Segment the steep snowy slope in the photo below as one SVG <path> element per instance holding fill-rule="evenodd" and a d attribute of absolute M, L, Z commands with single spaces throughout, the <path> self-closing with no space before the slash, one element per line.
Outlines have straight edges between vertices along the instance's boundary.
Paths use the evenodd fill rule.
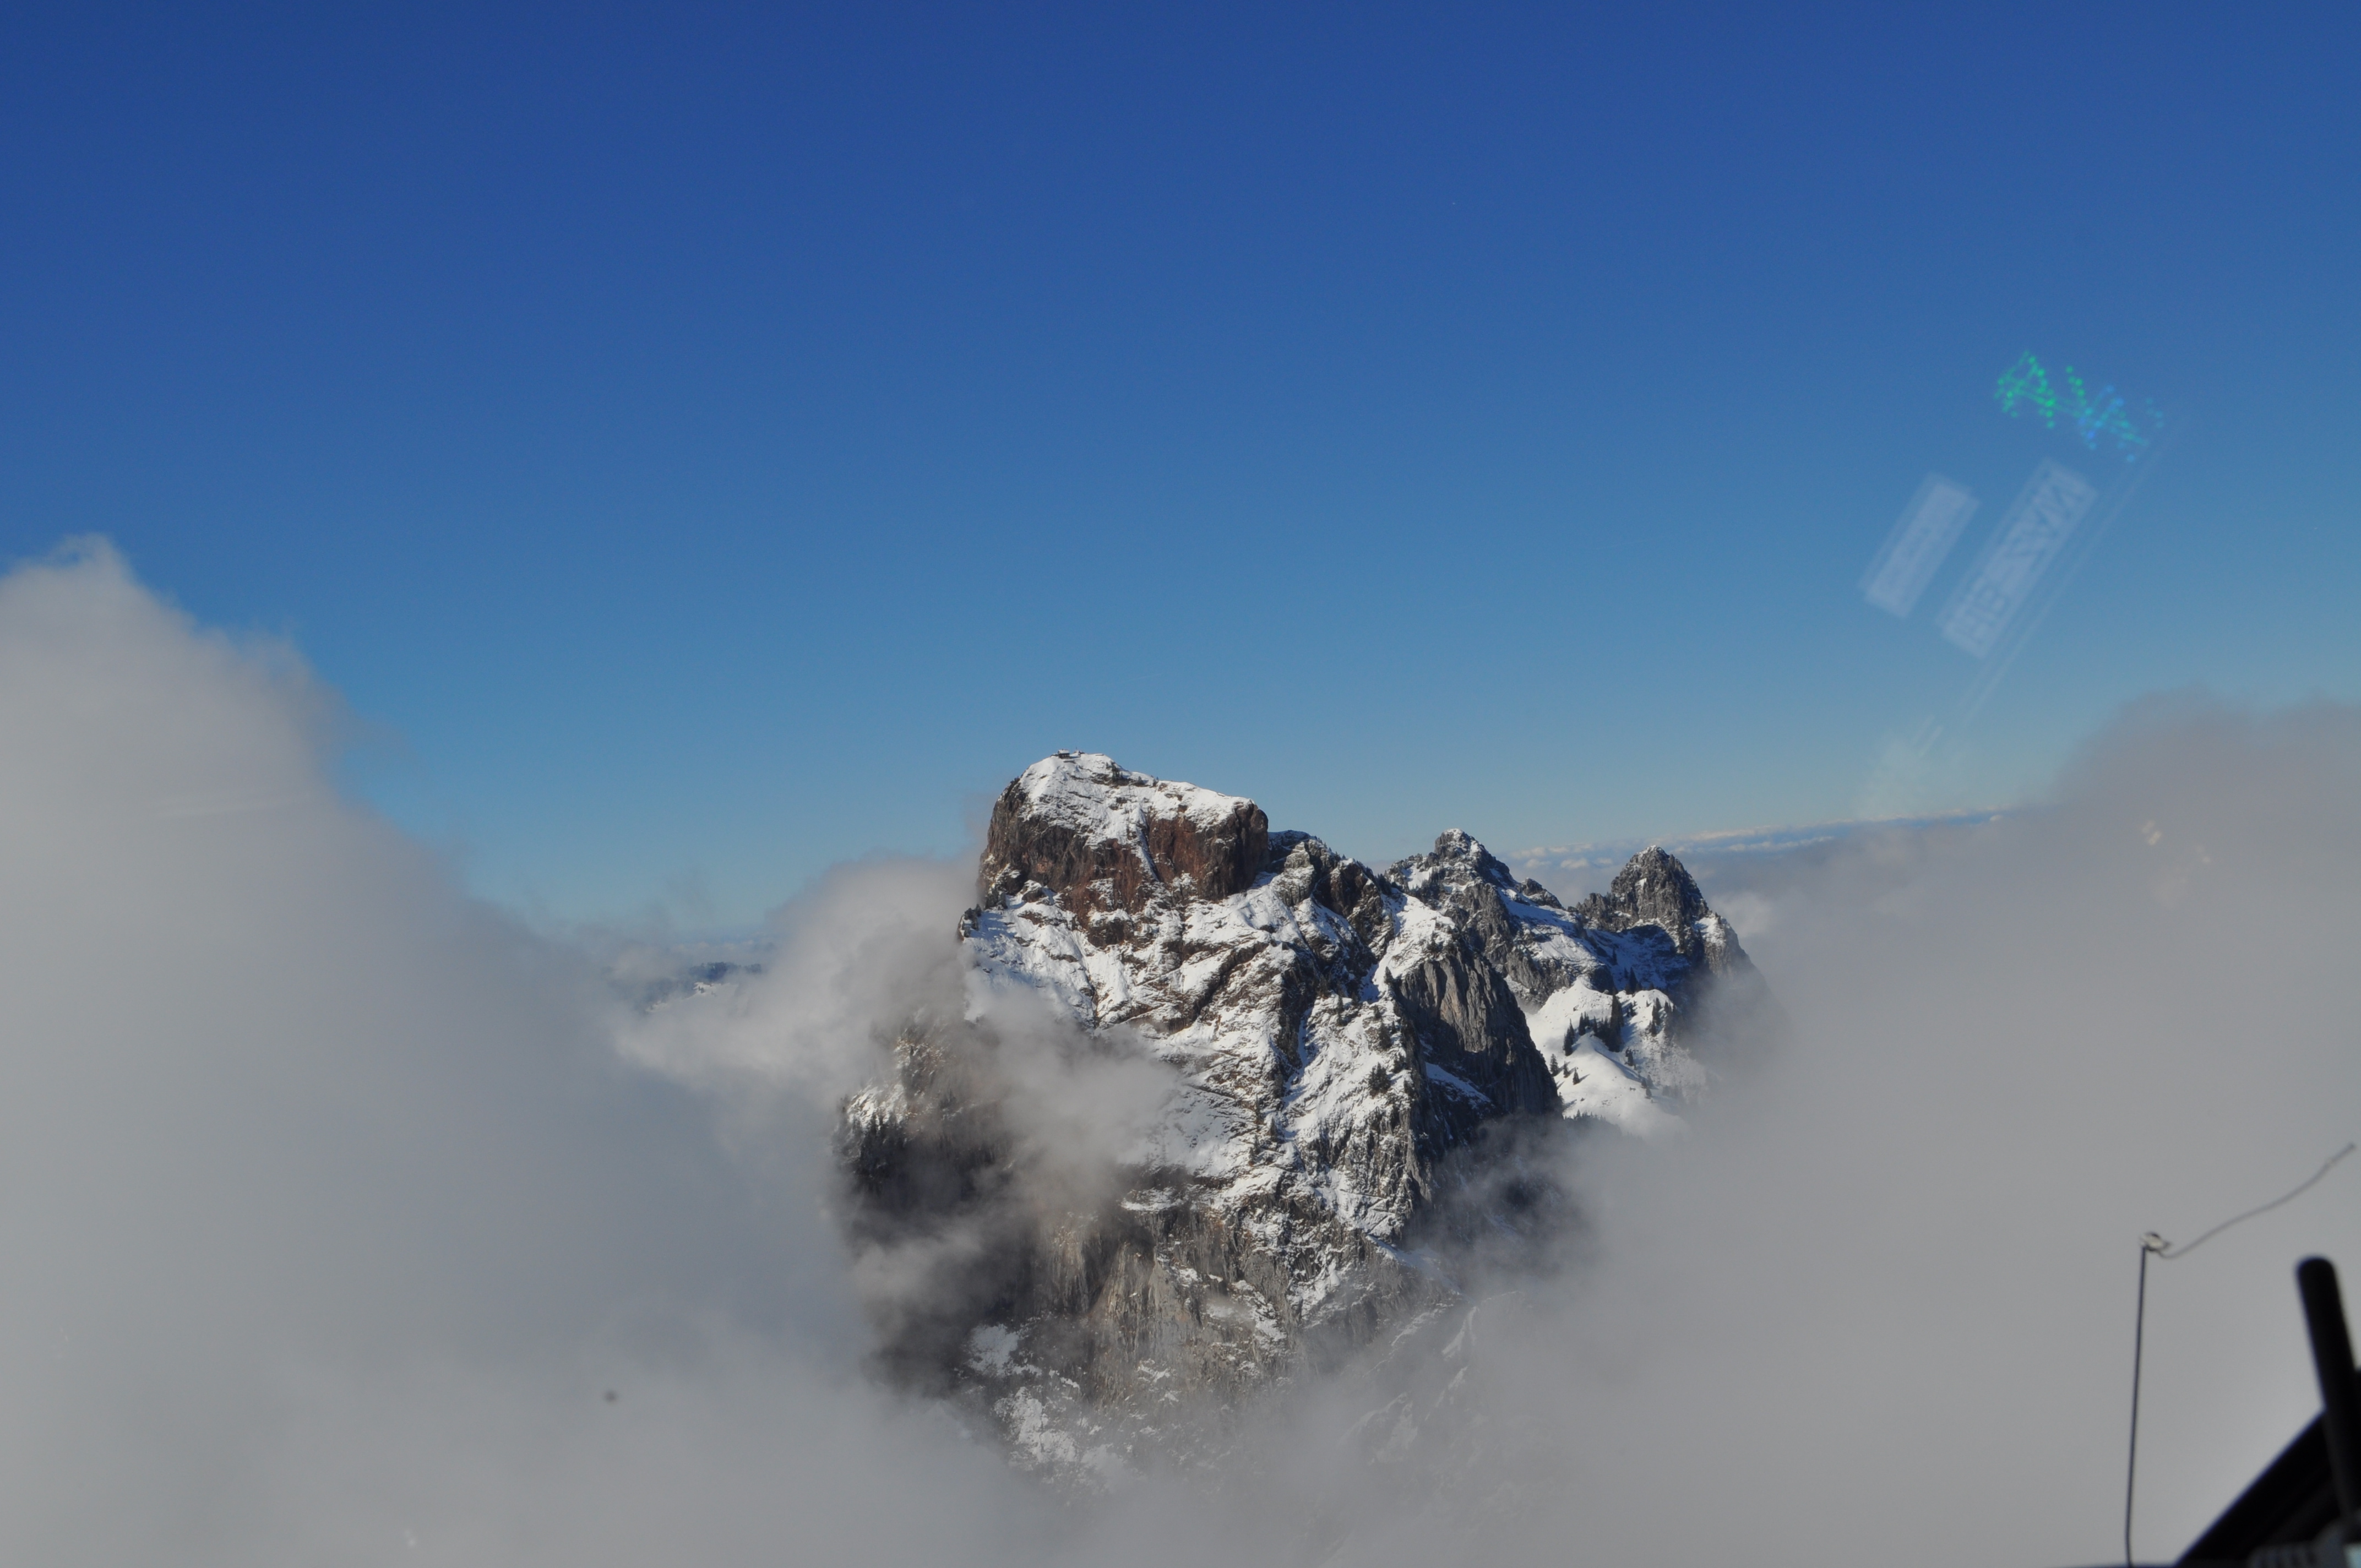
<path fill-rule="evenodd" d="M 1565 1115 L 1599 1117 L 1632 1132 L 1657 1132 L 1675 1124 L 1667 1107 L 1703 1090 L 1707 1071 L 1683 1042 L 1700 1021 L 1709 991 L 1724 1004 L 1761 1005 L 1761 981 L 1731 930 L 1710 908 L 1679 861 L 1653 847 L 1632 858 L 1605 895 L 1595 895 L 1571 913 L 1537 882 L 1517 882 L 1504 865 L 1464 832 L 1442 834 L 1432 852 L 1396 863 L 1387 875 L 1413 897 L 1444 909 L 1508 980 L 1551 1071 Z"/>

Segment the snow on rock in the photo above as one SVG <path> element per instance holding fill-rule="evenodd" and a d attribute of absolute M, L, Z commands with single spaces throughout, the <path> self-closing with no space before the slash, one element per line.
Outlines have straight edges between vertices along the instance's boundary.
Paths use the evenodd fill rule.
<path fill-rule="evenodd" d="M 1268 837 L 1267 818 L 1252 801 L 1126 772 L 1102 754 L 1060 752 L 1031 766 L 1007 787 L 994 809 L 979 877 L 986 889 L 1013 875 L 1044 885 L 1084 922 L 1085 934 L 1121 937 L 1120 917 L 1102 926 L 1089 916 L 1138 911 L 1154 893 L 1219 900 L 1244 889 L 1260 871 Z"/>

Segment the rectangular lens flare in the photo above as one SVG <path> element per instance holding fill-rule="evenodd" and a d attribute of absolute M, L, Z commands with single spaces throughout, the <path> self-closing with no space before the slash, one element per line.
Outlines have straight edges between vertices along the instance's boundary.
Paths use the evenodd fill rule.
<path fill-rule="evenodd" d="M 1977 499 L 1960 484 L 1931 473 L 1922 483 L 1861 581 L 1861 587 L 1868 603 L 1898 618 L 1906 618 L 1978 506 Z"/>
<path fill-rule="evenodd" d="M 2002 523 L 1993 545 L 1940 620 L 1939 629 L 1948 641 L 1980 659 L 1995 647 L 2097 499 L 2099 491 L 2080 475 L 2053 462 L 2044 462 Z"/>

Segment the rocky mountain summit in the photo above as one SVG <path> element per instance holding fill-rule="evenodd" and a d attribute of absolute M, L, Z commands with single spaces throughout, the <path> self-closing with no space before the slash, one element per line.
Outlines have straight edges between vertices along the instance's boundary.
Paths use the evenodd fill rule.
<path fill-rule="evenodd" d="M 1592 1125 L 1659 1135 L 1710 1081 L 1716 1009 L 1759 998 L 1760 981 L 1734 935 L 1675 857 L 1654 849 L 1635 857 L 1606 893 L 1570 909 L 1460 831 L 1379 872 L 1298 831 L 1274 831 L 1253 801 L 1126 771 L 1102 754 L 1060 752 L 1027 769 L 997 800 L 960 942 L 969 1001 L 964 1017 L 918 1017 L 895 1042 L 891 1073 L 844 1104 L 841 1133 L 850 1234 L 881 1263 L 875 1301 L 886 1363 L 898 1375 L 985 1409 L 1028 1461 L 1073 1470 L 1120 1464 L 1142 1444 L 1184 1449 L 1213 1409 L 1359 1354 L 1389 1327 L 1452 1305 L 1482 1248 L 1541 1251 L 1571 1208 L 1538 1144 Z M 1015 1031 L 1055 1039 L 1077 1075 L 1129 1072 L 1120 1135 L 1088 1170 L 1066 1159 L 1033 1114 Z"/>

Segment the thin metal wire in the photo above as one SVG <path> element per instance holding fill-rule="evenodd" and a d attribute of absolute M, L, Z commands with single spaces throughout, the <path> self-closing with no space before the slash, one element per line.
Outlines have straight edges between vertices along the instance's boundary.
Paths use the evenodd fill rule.
<path fill-rule="evenodd" d="M 2177 1246 L 2160 1245 L 2157 1250 L 2158 1255 L 2169 1260 L 2185 1256 L 2208 1240 L 2236 1224 L 2283 1205 L 2301 1194 L 2318 1182 L 2338 1163 L 2356 1150 L 2356 1143 L 2349 1143 L 2330 1157 L 2312 1177 L 2279 1198 L 2223 1222 L 2188 1244 Z"/>
<path fill-rule="evenodd" d="M 2333 1155 L 2305 1181 L 2276 1199 L 2222 1222 L 2187 1244 L 2175 1246 L 2152 1231 L 2140 1237 L 2129 1436 L 2124 1524 L 2124 1552 L 2126 1568 L 2134 1568 L 2133 1521 L 2141 1376 L 2144 1344 L 2145 1294 L 2149 1256 L 2176 1261 L 2229 1228 L 2288 1203 L 2317 1184 L 2333 1168 L 2361 1146 L 2349 1142 Z"/>

